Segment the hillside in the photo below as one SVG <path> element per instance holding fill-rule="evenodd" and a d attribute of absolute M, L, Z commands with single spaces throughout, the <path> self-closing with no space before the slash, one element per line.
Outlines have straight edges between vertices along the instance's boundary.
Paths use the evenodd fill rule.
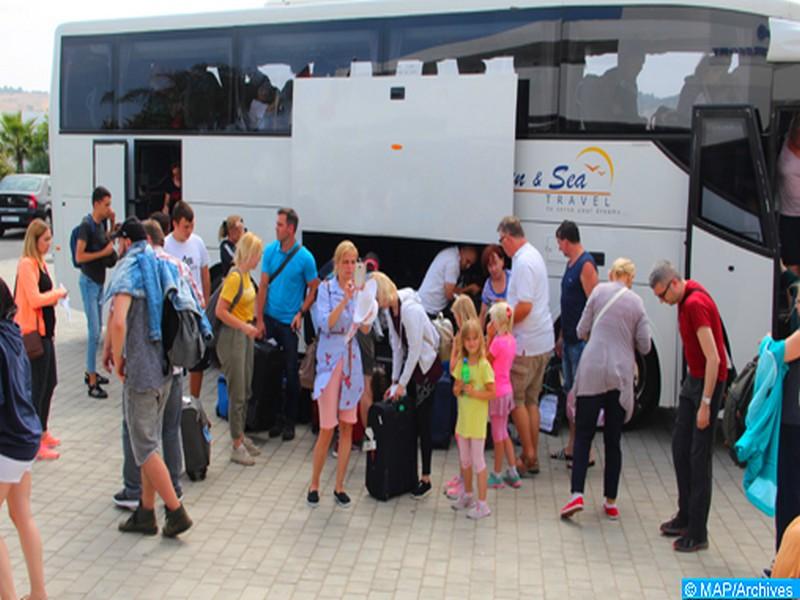
<path fill-rule="evenodd" d="M 21 111 L 26 118 L 36 117 L 45 114 L 49 108 L 49 94 L 45 92 L 33 92 L 3 89 L 0 89 L 0 112 L 4 113 Z"/>

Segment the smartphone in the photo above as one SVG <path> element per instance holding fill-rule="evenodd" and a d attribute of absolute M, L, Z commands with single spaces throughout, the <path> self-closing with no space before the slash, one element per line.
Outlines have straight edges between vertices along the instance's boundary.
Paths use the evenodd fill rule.
<path fill-rule="evenodd" d="M 366 277 L 367 273 L 366 268 L 366 264 L 359 261 L 356 266 L 354 278 L 354 284 L 356 289 L 362 289 L 366 282 Z"/>

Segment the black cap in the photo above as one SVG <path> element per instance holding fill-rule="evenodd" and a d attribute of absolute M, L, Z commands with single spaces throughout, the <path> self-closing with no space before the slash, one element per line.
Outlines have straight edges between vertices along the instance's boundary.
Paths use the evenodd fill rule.
<path fill-rule="evenodd" d="M 128 217 L 112 236 L 113 239 L 122 238 L 128 239 L 132 242 L 147 240 L 147 234 L 141 222 L 135 217 Z"/>

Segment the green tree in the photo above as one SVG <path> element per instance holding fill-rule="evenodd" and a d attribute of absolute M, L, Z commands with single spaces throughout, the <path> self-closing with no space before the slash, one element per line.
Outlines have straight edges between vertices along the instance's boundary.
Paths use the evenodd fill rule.
<path fill-rule="evenodd" d="M 14 171 L 13 167 L 5 154 L 0 150 L 0 180 L 8 174 L 13 173 Z"/>
<path fill-rule="evenodd" d="M 21 111 L 15 113 L 4 113 L 0 118 L 0 147 L 16 162 L 16 170 L 20 173 L 24 172 L 24 160 L 32 154 L 34 142 L 34 119 L 23 121 Z"/>
<path fill-rule="evenodd" d="M 36 173 L 49 173 L 49 117 L 46 115 L 43 121 L 36 125 L 33 131 L 32 142 L 32 151 L 28 162 L 29 172 Z"/>

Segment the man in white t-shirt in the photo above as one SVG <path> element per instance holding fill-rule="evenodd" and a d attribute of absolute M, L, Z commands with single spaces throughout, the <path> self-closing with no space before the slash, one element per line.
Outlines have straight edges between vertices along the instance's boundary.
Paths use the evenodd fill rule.
<path fill-rule="evenodd" d="M 480 288 L 476 284 L 472 284 L 463 288 L 456 287 L 461 272 L 467 270 L 476 262 L 478 257 L 477 250 L 472 246 L 453 246 L 444 249 L 439 252 L 430 265 L 418 291 L 421 302 L 427 314 L 432 317 L 443 311 L 456 295 L 461 293 L 476 294 L 480 292 Z"/>
<path fill-rule="evenodd" d="M 176 204 L 171 215 L 172 223 L 172 232 L 165 238 L 164 247 L 165 252 L 178 258 L 188 266 L 196 287 L 202 291 L 201 303 L 204 307 L 211 294 L 211 289 L 209 266 L 210 260 L 208 252 L 202 238 L 193 233 L 194 227 L 194 212 L 188 203 L 181 201 Z M 189 385 L 191 397 L 198 402 L 201 391 L 203 371 L 209 366 L 207 356 L 199 365 L 190 371 Z"/>
<path fill-rule="evenodd" d="M 555 344 L 552 318 L 549 308 L 549 290 L 546 266 L 541 254 L 526 240 L 524 231 L 518 218 L 509 215 L 501 221 L 497 230 L 500 235 L 499 242 L 507 256 L 513 258 L 507 300 L 514 311 L 514 322 L 513 333 L 516 340 L 517 352 L 511 371 L 511 375 L 515 404 L 512 417 L 519 434 L 523 449 L 523 454 L 518 464 L 521 473 L 526 471 L 534 474 L 539 472 L 538 447 L 540 417 L 538 404 L 545 371 Z"/>

